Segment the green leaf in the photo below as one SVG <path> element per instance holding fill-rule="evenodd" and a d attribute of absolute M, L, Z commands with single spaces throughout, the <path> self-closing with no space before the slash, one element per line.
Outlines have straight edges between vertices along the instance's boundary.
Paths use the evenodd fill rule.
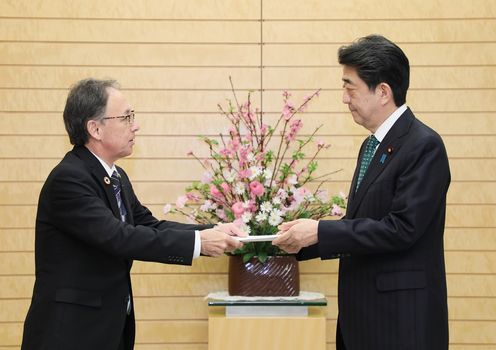
<path fill-rule="evenodd" d="M 258 260 L 263 263 L 265 263 L 268 257 L 268 253 L 266 252 L 260 252 L 258 255 Z"/>
<path fill-rule="evenodd" d="M 255 252 L 249 252 L 243 255 L 243 263 L 247 263 L 249 260 L 255 256 Z"/>

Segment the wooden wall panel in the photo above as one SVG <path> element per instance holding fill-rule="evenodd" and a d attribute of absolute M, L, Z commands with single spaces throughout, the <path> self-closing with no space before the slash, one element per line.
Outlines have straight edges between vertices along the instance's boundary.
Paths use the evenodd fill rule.
<path fill-rule="evenodd" d="M 4 88 L 58 89 L 66 90 L 75 82 L 83 77 L 93 77 L 102 79 L 109 78 L 117 78 L 123 90 L 131 87 L 135 89 L 162 90 L 230 90 L 229 76 L 231 76 L 237 89 L 254 90 L 260 86 L 260 79 L 259 68 L 213 67 L 132 67 L 127 66 L 123 67 L 73 66 L 69 67 L 49 66 L 0 66 L 0 77 L 2 77 L 2 84 Z M 470 71 L 474 79 L 478 72 Z M 55 117 L 60 118 L 59 113 Z"/>
<path fill-rule="evenodd" d="M 237 0 L 191 0 L 187 1 L 179 0 L 143 0 L 139 2 L 114 0 L 102 2 L 98 0 L 87 0 L 84 7 L 77 3 L 69 3 L 64 0 L 41 0 L 19 1 L 8 0 L 0 2 L 0 13 L 6 17 L 51 18 L 114 19 L 118 20 L 123 19 L 172 20 L 185 19 L 208 20 L 222 19 L 243 20 L 259 20 L 261 5 L 260 0 L 245 0 L 241 3 Z"/>
<path fill-rule="evenodd" d="M 227 129 L 226 121 L 218 113 L 217 104 L 231 97 L 229 75 L 241 100 L 252 90 L 253 101 L 263 109 L 265 121 L 273 124 L 280 114 L 283 90 L 290 90 L 296 103 L 316 89 L 323 89 L 304 115 L 302 134 L 307 135 L 322 124 L 318 137 L 332 144 L 331 149 L 319 156 L 320 173 L 341 169 L 326 186 L 332 192 L 347 191 L 360 145 L 367 132 L 353 121 L 341 99 L 341 68 L 336 61 L 336 49 L 356 38 L 373 32 L 382 33 L 398 43 L 409 57 L 412 68 L 408 103 L 420 119 L 442 135 L 449 155 L 452 178 L 449 194 L 445 240 L 451 346 L 455 350 L 486 350 L 496 348 L 496 150 L 496 3 L 491 0 L 443 0 L 399 2 L 395 0 L 337 2 L 333 1 L 261 0 L 176 0 L 110 1 L 87 0 L 84 6 L 62 0 L 0 1 L 0 228 L 0 350 L 19 348 L 24 317 L 30 301 L 34 278 L 34 228 L 37 198 L 46 176 L 70 147 L 61 117 L 69 85 L 88 76 L 117 79 L 135 109 L 140 127 L 133 156 L 119 162 L 127 171 L 141 200 L 161 219 L 163 204 L 172 203 L 188 184 L 201 176 L 201 167 L 185 154 L 193 147 L 199 156 L 208 156 L 197 135 L 216 136 Z M 203 295 L 227 287 L 227 257 L 218 259 L 200 258 L 190 267 L 136 262 L 132 270 L 136 294 L 137 350 L 207 350 L 207 308 Z M 301 263 L 302 289 L 323 292 L 327 297 L 327 349 L 335 349 L 334 334 L 337 311 L 337 261 L 313 261 Z M 183 217 L 167 215 L 167 219 L 184 221 Z"/>
<path fill-rule="evenodd" d="M 312 0 L 304 2 L 296 0 L 290 0 L 284 1 L 284 7 L 279 0 L 263 2 L 264 17 L 276 20 L 286 20 L 290 19 L 307 20 L 329 20 L 344 19 L 358 22 L 364 19 L 421 19 L 435 19 L 440 20 L 458 18 L 468 19 L 475 18 L 496 18 L 496 10 L 491 0 L 476 0 L 470 3 L 460 0 L 434 0 L 426 3 L 421 0 L 416 0 L 405 2 L 400 2 L 393 0 L 381 0 L 379 4 L 360 0 L 356 1 L 335 3 L 330 1 L 322 2 L 318 0 Z M 345 31 L 345 28 L 340 30 Z"/>
<path fill-rule="evenodd" d="M 222 132 L 225 133 L 228 128 L 223 117 L 218 112 L 188 113 L 159 112 L 153 113 L 147 113 L 137 110 L 136 118 L 140 126 L 138 137 L 147 135 L 170 136 L 194 136 L 203 135 L 214 136 Z M 494 135 L 496 131 L 496 112 L 421 112 L 417 117 L 437 131 L 443 136 L 448 135 L 454 135 L 467 136 L 467 130 L 471 130 L 471 135 Z M 1 130 L 0 135 L 42 135 L 49 136 L 56 135 L 66 137 L 61 115 L 62 111 L 37 113 L 33 112 L 0 112 L 0 118 L 4 123 Z M 301 115 L 303 123 L 302 134 L 309 134 L 317 127 L 322 125 L 319 135 L 335 135 L 352 136 L 359 135 L 365 138 L 366 134 L 363 128 L 354 123 L 349 113 L 344 112 L 338 113 L 319 113 L 307 112 Z M 281 113 L 265 113 L 264 120 L 274 125 Z M 226 98 L 231 98 L 230 94 L 226 93 Z M 350 151 L 359 152 L 355 149 Z M 139 143 L 135 146 L 139 147 Z"/>
<path fill-rule="evenodd" d="M 193 151 L 195 155 L 201 158 L 209 157 L 210 153 L 208 148 L 198 136 L 142 136 L 138 135 L 136 139 L 138 143 L 135 147 L 131 159 L 155 159 L 158 154 L 167 154 L 167 159 L 182 159 L 186 157 L 188 152 Z M 71 146 L 67 136 L 30 136 L 9 135 L 0 137 L 0 158 L 59 158 L 64 155 Z M 494 136 L 489 135 L 457 136 L 444 136 L 444 141 L 448 155 L 452 158 L 470 158 L 475 157 L 496 158 L 496 148 L 492 147 L 494 143 Z M 365 136 L 328 136 L 322 134 L 304 149 L 306 159 L 310 160 L 317 149 L 317 140 L 330 144 L 331 148 L 321 151 L 316 159 L 325 160 L 337 155 L 343 158 L 353 158 L 357 156 L 357 151 L 364 140 Z M 274 136 L 268 147 L 276 148 L 282 139 L 278 136 Z M 211 137 L 221 143 L 221 137 L 214 135 Z M 301 137 L 310 136 L 302 133 Z M 465 147 L 458 147 L 461 142 Z M 224 135 L 228 134 L 226 129 Z"/>

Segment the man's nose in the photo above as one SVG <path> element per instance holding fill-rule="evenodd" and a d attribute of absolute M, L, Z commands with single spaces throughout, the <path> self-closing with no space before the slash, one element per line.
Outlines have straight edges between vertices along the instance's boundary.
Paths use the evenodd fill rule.
<path fill-rule="evenodd" d="M 135 132 L 139 131 L 140 127 L 137 121 L 135 120 L 137 119 L 135 119 L 132 124 L 131 127 L 132 131 Z"/>
<path fill-rule="evenodd" d="M 345 89 L 343 92 L 342 98 L 342 102 L 345 104 L 349 104 L 350 103 L 350 99 L 349 95 L 346 91 Z"/>

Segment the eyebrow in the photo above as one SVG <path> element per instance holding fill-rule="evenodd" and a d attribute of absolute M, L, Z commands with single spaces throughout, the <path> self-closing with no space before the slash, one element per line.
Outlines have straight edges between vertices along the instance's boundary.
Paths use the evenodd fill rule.
<path fill-rule="evenodd" d="M 344 83 L 354 85 L 352 81 L 351 80 L 347 78 L 343 78 L 342 80 Z"/>

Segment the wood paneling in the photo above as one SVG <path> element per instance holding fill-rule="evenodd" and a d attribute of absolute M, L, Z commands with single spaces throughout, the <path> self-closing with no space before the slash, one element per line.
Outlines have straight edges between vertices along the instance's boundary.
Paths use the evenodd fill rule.
<path fill-rule="evenodd" d="M 491 0 L 476 0 L 470 3 L 460 0 L 453 1 L 449 0 L 434 0 L 426 3 L 421 0 L 417 0 L 405 2 L 400 2 L 393 0 L 381 0 L 380 5 L 362 0 L 347 2 L 324 2 L 317 0 L 311 0 L 303 2 L 296 0 L 286 0 L 283 7 L 280 1 L 268 1 L 263 3 L 264 19 L 294 19 L 305 20 L 342 19 L 358 21 L 365 19 L 410 19 L 415 18 L 421 20 L 428 19 L 461 18 L 465 19 L 476 18 L 495 18 L 496 10 Z M 340 30 L 345 31 L 346 28 Z"/>
<path fill-rule="evenodd" d="M 319 173 L 341 169 L 326 186 L 331 192 L 347 191 L 356 163 L 356 153 L 368 131 L 355 124 L 342 100 L 341 68 L 336 59 L 336 50 L 356 38 L 373 32 L 384 34 L 401 46 L 409 57 L 412 68 L 408 104 L 420 119 L 442 135 L 449 155 L 452 180 L 449 192 L 445 240 L 451 350 L 488 350 L 496 347 L 496 137 L 496 3 L 491 0 L 416 0 L 410 1 L 380 0 L 378 4 L 360 0 L 346 2 L 281 0 L 176 0 L 110 1 L 87 0 L 84 6 L 62 0 L 0 1 L 0 220 L 0 350 L 19 348 L 24 318 L 30 301 L 34 278 L 34 230 L 37 199 L 44 180 L 70 147 L 61 119 L 68 88 L 82 77 L 116 78 L 136 112 L 140 129 L 134 154 L 118 163 L 128 171 L 140 200 L 162 219 L 162 205 L 174 202 L 190 182 L 200 178 L 202 170 L 197 162 L 185 154 L 191 149 L 201 157 L 208 156 L 197 135 L 215 136 L 227 130 L 227 122 L 218 112 L 217 104 L 232 98 L 229 75 L 241 101 L 251 90 L 253 103 L 263 109 L 265 121 L 273 125 L 281 113 L 283 89 L 291 91 L 295 104 L 318 88 L 323 90 L 302 116 L 304 126 L 300 134 L 307 135 L 322 124 L 317 136 L 333 146 L 319 157 Z M 137 350 L 207 350 L 207 306 L 204 297 L 210 291 L 227 289 L 227 258 L 213 259 L 201 257 L 191 267 L 135 262 L 133 272 L 137 325 Z M 329 304 L 326 310 L 327 350 L 334 349 L 338 261 L 313 260 L 301 264 L 302 289 L 326 293 Z M 185 217 L 173 215 L 165 218 L 185 222 Z"/>
<path fill-rule="evenodd" d="M 132 181 L 160 181 L 187 182 L 199 180 L 203 171 L 197 161 L 192 159 L 170 159 L 159 158 L 155 159 L 123 159 L 118 164 L 125 168 Z M 0 181 L 44 181 L 53 167 L 61 160 L 57 158 L 48 158 L 46 159 L 32 159 L 28 162 L 21 159 L 0 159 L 0 166 L 3 170 L 0 174 Z M 496 159 L 489 158 L 485 159 L 455 159 L 450 159 L 450 168 L 452 181 L 484 181 L 493 182 L 496 177 Z M 343 169 L 331 177 L 333 181 L 347 181 L 352 177 L 354 168 L 356 164 L 356 159 L 350 159 L 331 158 L 327 166 L 327 171 L 321 167 L 315 174 Z"/>
<path fill-rule="evenodd" d="M 267 43 L 298 43 L 305 42 L 320 43 L 324 42 L 335 43 L 345 43 L 350 42 L 360 37 L 365 33 L 381 33 L 396 42 L 402 43 L 413 42 L 441 42 L 445 41 L 454 42 L 463 41 L 480 42 L 493 40 L 496 29 L 496 21 L 492 19 L 449 19 L 441 20 L 437 18 L 423 21 L 409 19 L 389 20 L 380 19 L 355 21 L 352 26 L 348 26 L 349 21 L 343 20 L 303 21 L 268 21 L 264 26 L 264 38 Z M 345 31 L 341 29 L 347 27 Z"/>
<path fill-rule="evenodd" d="M 14 135 L 0 136 L 0 158 L 61 158 L 67 151 L 71 147 L 67 136 L 41 136 L 28 135 L 24 136 Z M 194 151 L 195 155 L 201 158 L 210 157 L 209 147 L 197 136 L 142 136 L 138 135 L 132 158 L 147 159 L 156 159 L 158 155 L 164 155 L 168 158 L 184 159 L 189 151 Z M 496 158 L 496 152 L 494 136 L 488 135 L 473 135 L 471 136 L 445 136 L 444 140 L 449 158 Z M 320 135 L 303 150 L 308 160 L 311 158 L 317 149 L 317 141 L 323 141 L 332 148 L 320 151 L 316 159 L 327 159 L 331 157 L 350 158 L 356 157 L 357 151 L 364 140 L 365 136 L 332 136 Z M 269 146 L 275 150 L 281 140 L 281 136 L 274 136 Z M 211 137 L 221 143 L 221 139 L 218 135 Z M 226 137 L 228 130 L 219 130 Z M 310 135 L 301 133 L 301 139 Z M 458 147 L 461 142 L 464 147 Z"/>
<path fill-rule="evenodd" d="M 187 1 L 179 0 L 145 0 L 138 2 L 130 1 L 110 0 L 103 2 L 96 0 L 87 0 L 84 7 L 77 3 L 68 3 L 64 0 L 31 0 L 29 1 L 5 1 L 0 3 L 0 12 L 4 17 L 55 18 L 112 19 L 167 19 L 172 20 L 193 19 L 197 20 L 220 19 L 247 20 L 259 20 L 261 5 L 260 0 L 245 0 L 241 2 L 234 0 L 191 0 Z"/>

